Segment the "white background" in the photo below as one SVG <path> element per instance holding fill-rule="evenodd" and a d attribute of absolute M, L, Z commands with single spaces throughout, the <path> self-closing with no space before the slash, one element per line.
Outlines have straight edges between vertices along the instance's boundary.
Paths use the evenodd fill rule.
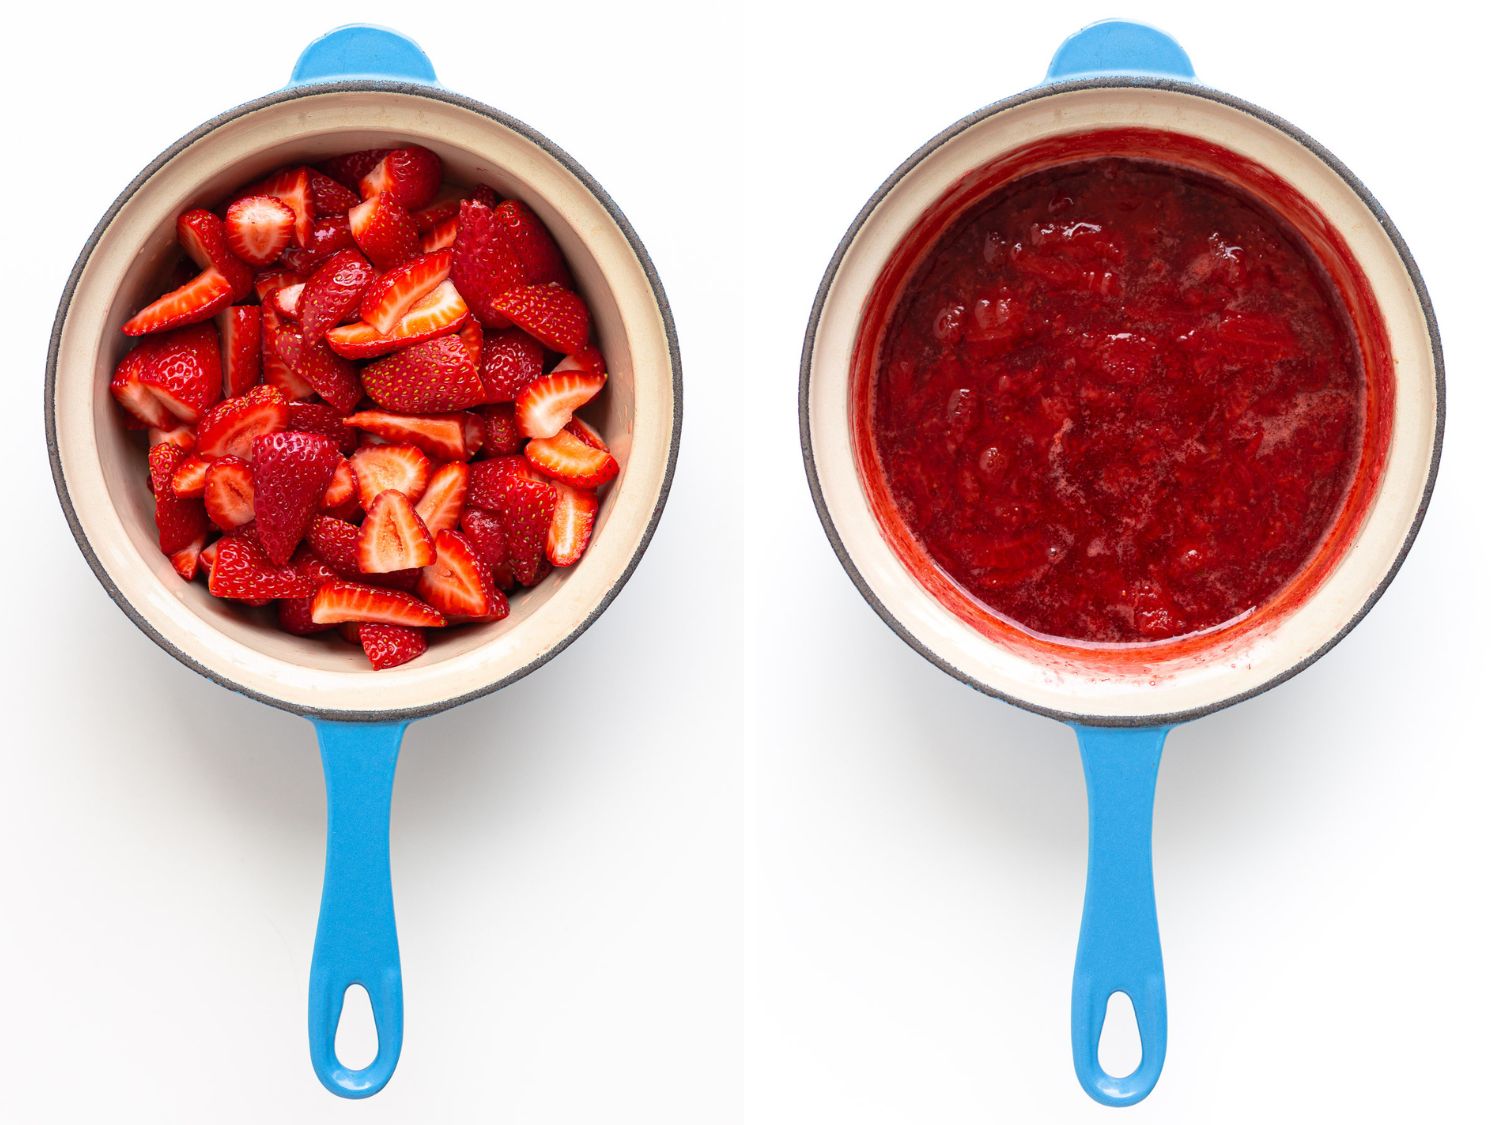
<path fill-rule="evenodd" d="M 281 83 L 302 42 L 356 13 L 313 2 L 277 10 L 159 4 L 100 13 L 32 7 L 11 24 L 4 285 L 11 437 L 0 449 L 10 503 L 3 571 L 9 725 L 0 804 L 0 1121 L 367 1121 L 805 1125 L 1103 1121 L 1071 1076 L 1066 1011 L 1085 850 L 1083 785 L 1070 733 L 952 682 L 904 646 L 861 601 L 826 545 L 802 477 L 794 414 L 797 353 L 816 283 L 843 229 L 889 170 L 949 121 L 1038 79 L 1058 41 L 1099 12 L 989 4 L 472 6 L 453 24 L 441 9 L 366 3 L 357 17 L 406 29 L 423 41 L 447 85 L 514 113 L 553 137 L 604 182 L 646 241 L 674 304 L 687 368 L 686 426 L 677 482 L 656 540 L 616 605 L 560 659 L 504 692 L 411 728 L 399 772 L 392 843 L 407 995 L 407 1045 L 391 1087 L 367 1104 L 340 1103 L 318 1087 L 305 1058 L 305 986 L 322 861 L 322 785 L 308 725 L 203 682 L 156 649 L 112 606 L 78 554 L 52 496 L 40 426 L 41 369 L 55 302 L 79 246 L 113 196 L 152 155 L 203 119 Z M 1427 277 L 1443 329 L 1450 377 L 1448 446 L 1428 524 L 1397 581 L 1367 620 L 1326 660 L 1274 692 L 1172 734 L 1160 778 L 1155 852 L 1172 1022 L 1167 1068 L 1157 1092 L 1129 1116 L 1145 1123 L 1480 1120 L 1497 1049 L 1495 735 L 1484 723 L 1494 695 L 1496 382 L 1492 111 L 1488 53 L 1497 32 L 1429 2 L 1418 24 L 1343 17 L 1305 2 L 1251 6 L 1139 3 L 1128 14 L 1173 30 L 1206 80 L 1292 118 L 1352 165 L 1398 222 Z"/>

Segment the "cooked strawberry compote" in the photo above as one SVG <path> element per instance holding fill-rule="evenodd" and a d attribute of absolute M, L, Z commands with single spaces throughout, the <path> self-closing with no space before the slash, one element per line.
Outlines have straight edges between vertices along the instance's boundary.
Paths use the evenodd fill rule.
<path fill-rule="evenodd" d="M 1163 163 L 1112 157 L 1070 163 L 1020 177 L 998 189 L 945 232 L 914 269 L 887 325 L 874 386 L 872 437 L 901 518 L 938 566 L 982 604 L 1036 633 L 1079 642 L 1150 642 L 1204 631 L 1248 614 L 1277 592 L 1313 554 L 1341 508 L 1360 452 L 1365 395 L 1360 351 L 1346 308 L 1310 248 L 1265 206 L 1228 183 Z"/>

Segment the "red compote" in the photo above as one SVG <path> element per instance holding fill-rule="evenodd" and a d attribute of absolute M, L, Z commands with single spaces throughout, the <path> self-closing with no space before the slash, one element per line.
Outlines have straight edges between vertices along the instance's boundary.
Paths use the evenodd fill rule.
<path fill-rule="evenodd" d="M 1262 605 L 1312 557 L 1341 508 L 1360 454 L 1365 395 L 1360 351 L 1347 310 L 1317 259 L 1297 234 L 1250 195 L 1227 183 L 1166 163 L 1102 156 L 1023 175 L 998 189 L 951 226 L 917 264 L 888 321 L 873 396 L 873 440 L 900 517 L 938 566 L 982 604 L 1036 633 L 1077 642 L 1129 643 L 1185 636 L 1233 621 Z"/>

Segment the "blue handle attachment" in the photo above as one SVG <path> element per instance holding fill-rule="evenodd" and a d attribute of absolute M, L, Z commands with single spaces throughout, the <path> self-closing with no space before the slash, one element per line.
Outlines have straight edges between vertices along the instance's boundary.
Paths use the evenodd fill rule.
<path fill-rule="evenodd" d="M 355 724 L 315 720 L 326 786 L 328 823 L 324 883 L 310 976 L 308 1022 L 310 1053 L 317 1076 L 330 1091 L 345 1098 L 364 1098 L 379 1092 L 391 1078 L 401 1050 L 403 1031 L 403 995 L 390 872 L 389 831 L 391 800 L 398 754 L 407 723 Z M 362 985 L 369 997 L 378 1036 L 377 1057 L 363 1070 L 350 1070 L 337 1060 L 334 1041 L 348 987 Z"/>
<path fill-rule="evenodd" d="M 289 86 L 358 78 L 409 81 L 437 84 L 435 71 L 427 55 L 414 41 L 395 31 L 371 25 L 356 25 L 339 27 L 311 43 L 302 53 L 293 69 Z"/>
<path fill-rule="evenodd" d="M 1088 876 L 1073 982 L 1071 1026 L 1075 1072 L 1085 1091 L 1099 1103 L 1112 1106 L 1130 1106 L 1148 1096 L 1160 1076 L 1166 1052 L 1167 1018 L 1163 964 L 1155 904 L 1151 846 L 1154 793 L 1163 743 L 1170 728 L 1104 728 L 1076 726 L 1087 788 L 1089 815 Z M 1134 1007 L 1142 1059 L 1134 1072 L 1121 1078 L 1107 1074 L 1098 1063 L 1098 1047 L 1110 996 L 1123 991 Z"/>
<path fill-rule="evenodd" d="M 1105 20 L 1084 28 L 1065 40 L 1053 57 L 1045 78 L 1046 82 L 1126 74 L 1194 80 L 1195 76 L 1192 65 L 1185 51 L 1173 38 L 1158 30 L 1143 24 L 1122 20 Z"/>

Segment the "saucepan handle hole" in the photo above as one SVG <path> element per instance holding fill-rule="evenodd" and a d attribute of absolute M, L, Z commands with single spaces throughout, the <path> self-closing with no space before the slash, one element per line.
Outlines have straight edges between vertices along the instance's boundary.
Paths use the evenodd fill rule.
<path fill-rule="evenodd" d="M 373 1009 L 368 992 L 361 985 L 353 984 L 348 987 L 344 994 L 334 1045 L 335 1056 L 343 1067 L 352 1071 L 363 1070 L 376 1060 L 378 1047 L 378 1038 Z"/>
<path fill-rule="evenodd" d="M 1128 994 L 1117 990 L 1108 999 L 1103 1027 L 1098 1047 L 1099 1067 L 1108 1075 L 1115 1078 L 1126 1078 L 1138 1070 L 1142 1057 L 1139 1030 L 1134 1006 Z"/>

